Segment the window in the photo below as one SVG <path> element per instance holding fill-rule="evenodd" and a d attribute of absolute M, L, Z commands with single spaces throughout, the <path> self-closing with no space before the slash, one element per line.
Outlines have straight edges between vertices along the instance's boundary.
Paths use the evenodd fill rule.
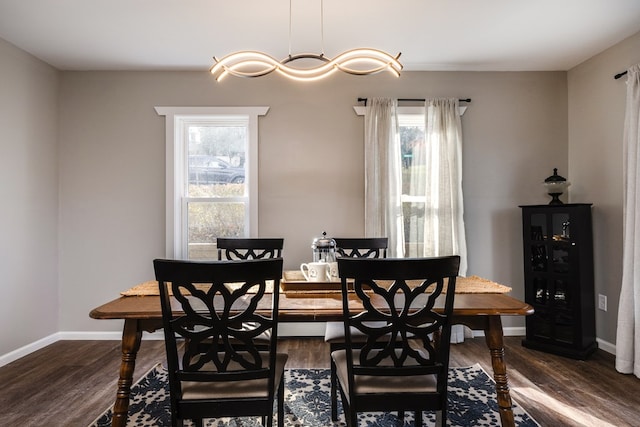
<path fill-rule="evenodd" d="M 258 116 L 267 114 L 268 107 L 156 107 L 157 114 L 166 116 L 166 253 L 168 257 L 179 259 L 217 259 L 215 243 L 217 237 L 248 237 L 257 235 L 257 190 Z"/>
<path fill-rule="evenodd" d="M 424 151 L 425 147 L 425 118 L 422 110 L 416 114 L 398 114 L 398 126 L 401 149 L 402 168 L 401 173 L 402 188 L 401 199 L 403 212 L 405 249 L 404 253 L 406 257 L 419 257 L 423 255 L 424 247 L 424 226 L 425 212 L 427 208 L 427 192 L 424 184 L 426 180 L 425 175 L 427 167 L 425 163 Z M 438 165 L 431 165 L 431 167 L 438 167 Z"/>
<path fill-rule="evenodd" d="M 397 256 L 420 257 L 433 253 L 449 253 L 452 239 L 463 235 L 455 228 L 459 225 L 448 218 L 457 212 L 455 203 L 447 198 L 447 192 L 441 192 L 440 181 L 450 176 L 451 165 L 440 164 L 441 150 L 439 139 L 431 136 L 430 147 L 427 151 L 425 130 L 426 120 L 424 106 L 401 106 L 396 108 L 397 125 L 395 137 L 400 146 L 400 157 L 401 167 L 396 181 L 401 184 L 400 199 L 402 206 L 402 223 L 403 237 L 395 239 L 399 245 L 396 249 Z M 355 110 L 358 115 L 365 115 L 366 107 L 356 106 Z M 452 229 L 443 236 L 442 229 L 447 227 Z M 459 107 L 459 115 L 463 114 L 467 107 Z M 436 111 L 430 106 L 428 111 L 430 116 Z M 456 248 L 453 253 L 461 253 L 462 249 Z M 394 233 L 387 228 L 387 233 L 392 237 Z M 393 228 L 400 233 L 400 227 Z M 443 210 L 447 215 L 442 215 Z M 465 238 L 460 237 L 460 242 Z M 442 171 L 443 166 L 446 170 Z"/>

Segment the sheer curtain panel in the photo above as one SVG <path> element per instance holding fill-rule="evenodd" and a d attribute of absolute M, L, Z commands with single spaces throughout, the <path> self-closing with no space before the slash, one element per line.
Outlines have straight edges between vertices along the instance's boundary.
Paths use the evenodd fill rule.
<path fill-rule="evenodd" d="M 404 257 L 404 235 L 401 198 L 401 162 L 400 145 L 398 139 L 397 101 L 386 98 L 371 98 L 367 103 L 365 115 L 365 236 L 370 237 L 389 237 L 389 257 Z"/>
<path fill-rule="evenodd" d="M 424 256 L 440 256 L 457 255 L 461 256 L 459 274 L 465 277 L 467 269 L 466 237 L 463 216 L 464 211 L 462 187 L 462 132 L 458 99 L 435 99 L 426 101 L 425 151 L 427 171 L 425 175 L 427 191 L 424 226 Z"/>
<path fill-rule="evenodd" d="M 616 369 L 622 373 L 633 374 L 640 378 L 640 171 L 639 167 L 640 155 L 640 64 L 633 66 L 627 70 L 627 95 L 624 131 L 624 162 L 623 169 L 625 180 L 623 212 L 623 267 L 622 282 L 619 306 L 616 345 Z"/>

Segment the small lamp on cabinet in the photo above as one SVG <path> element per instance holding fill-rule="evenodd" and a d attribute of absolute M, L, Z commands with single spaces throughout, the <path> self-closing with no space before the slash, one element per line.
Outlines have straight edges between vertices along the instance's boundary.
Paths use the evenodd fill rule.
<path fill-rule="evenodd" d="M 552 199 L 549 204 L 553 205 L 564 204 L 559 198 L 560 195 L 564 193 L 570 184 L 565 178 L 557 174 L 557 168 L 554 168 L 554 174 L 545 179 L 544 184 L 548 194 L 552 197 Z"/>

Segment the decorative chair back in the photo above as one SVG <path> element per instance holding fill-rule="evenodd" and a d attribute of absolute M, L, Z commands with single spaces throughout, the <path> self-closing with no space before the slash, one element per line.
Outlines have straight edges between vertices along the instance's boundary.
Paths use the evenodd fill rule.
<path fill-rule="evenodd" d="M 379 238 L 334 238 L 336 245 L 336 251 L 339 257 L 364 258 L 387 258 L 388 238 L 386 237 L 381 237 Z"/>
<path fill-rule="evenodd" d="M 278 258 L 282 256 L 282 252 L 284 240 L 283 238 L 217 238 L 218 260 L 251 259 L 261 259 Z"/>
<path fill-rule="evenodd" d="M 278 282 L 282 275 L 282 258 L 262 260 L 222 261 L 206 263 L 170 260 L 154 260 L 154 269 L 159 286 L 167 357 L 172 420 L 211 418 L 215 416 L 252 415 L 272 416 L 276 385 L 280 383 L 286 356 L 277 354 L 277 336 L 279 293 Z M 248 400 L 246 395 L 231 392 L 247 385 L 261 391 Z M 270 337 L 266 348 L 264 336 Z M 272 289 L 268 289 L 269 281 L 273 281 Z M 177 300 L 178 306 L 172 303 L 172 299 Z"/>
<path fill-rule="evenodd" d="M 446 397 L 451 325 L 456 280 L 460 261 L 459 255 L 439 258 L 371 259 L 338 258 L 338 268 L 342 285 L 343 316 L 345 340 L 344 350 L 339 350 L 333 353 L 346 407 L 353 417 L 355 412 L 372 410 L 375 406 L 382 410 L 414 410 L 419 418 L 418 412 L 428 409 L 443 411 L 446 415 Z M 368 378 L 372 384 L 380 383 L 379 393 L 359 394 L 358 390 L 362 387 L 359 379 Z M 425 379 L 435 378 L 435 386 L 433 390 L 414 388 L 410 384 L 420 378 Z M 353 300 L 349 295 L 354 295 L 363 308 L 360 312 L 354 312 Z M 395 390 L 391 384 L 395 381 L 398 386 Z M 351 285 L 354 292 L 349 292 Z"/>

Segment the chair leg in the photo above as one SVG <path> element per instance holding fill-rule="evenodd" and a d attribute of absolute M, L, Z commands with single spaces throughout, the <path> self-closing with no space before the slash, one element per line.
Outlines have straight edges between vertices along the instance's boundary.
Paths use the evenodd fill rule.
<path fill-rule="evenodd" d="M 350 408 L 349 410 L 348 419 L 348 426 L 351 427 L 358 427 L 358 425 L 357 412 L 354 410 Z"/>
<path fill-rule="evenodd" d="M 337 421 L 338 417 L 337 410 L 337 372 L 336 374 L 337 369 L 333 358 L 331 358 L 330 369 L 330 395 L 331 413 L 331 417 L 332 421 Z"/>
<path fill-rule="evenodd" d="M 444 427 L 444 426 L 447 422 L 447 418 L 443 416 L 443 411 L 436 411 L 436 423 L 434 424 L 436 427 L 441 426 L 439 427 Z"/>
<path fill-rule="evenodd" d="M 284 372 L 280 381 L 280 385 L 278 389 L 277 404 L 277 423 L 278 427 L 284 427 L 284 401 L 285 391 L 284 376 Z"/>
<path fill-rule="evenodd" d="M 196 427 L 203 427 L 204 423 L 203 424 L 203 419 L 194 419 L 192 420 L 195 426 Z"/>
<path fill-rule="evenodd" d="M 417 427 L 422 427 L 422 410 L 416 410 L 415 413 L 415 419 L 414 426 Z"/>

